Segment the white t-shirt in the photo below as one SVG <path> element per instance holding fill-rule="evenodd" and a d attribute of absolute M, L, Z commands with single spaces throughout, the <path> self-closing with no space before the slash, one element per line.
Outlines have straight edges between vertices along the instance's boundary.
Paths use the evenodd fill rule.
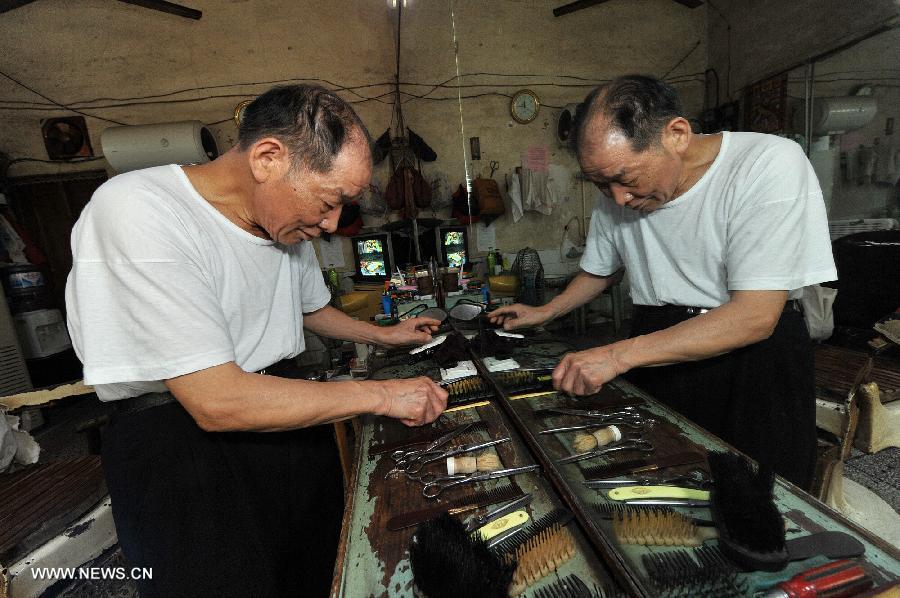
<path fill-rule="evenodd" d="M 330 299 L 311 243 L 286 246 L 254 236 L 230 221 L 197 193 L 180 166 L 170 165 L 122 174 L 107 181 L 94 194 L 72 231 L 73 268 L 65 288 L 69 330 L 75 349 L 84 366 L 85 383 L 94 385 L 100 399 L 112 400 L 165 390 L 163 380 L 233 361 L 245 371 L 255 371 L 304 351 L 303 315 L 324 307 Z"/>
<path fill-rule="evenodd" d="M 624 266 L 628 274 L 634 303 L 642 306 L 667 304 L 713 308 L 730 301 L 729 290 L 788 290 L 790 299 L 799 298 L 803 287 L 837 278 L 827 226 L 826 210 L 817 178 L 806 156 L 795 142 L 775 136 L 743 132 L 724 132 L 720 150 L 711 167 L 690 190 L 650 214 L 615 205 L 613 200 L 601 195 L 593 212 L 586 250 L 580 264 L 584 271 L 605 277 Z"/>

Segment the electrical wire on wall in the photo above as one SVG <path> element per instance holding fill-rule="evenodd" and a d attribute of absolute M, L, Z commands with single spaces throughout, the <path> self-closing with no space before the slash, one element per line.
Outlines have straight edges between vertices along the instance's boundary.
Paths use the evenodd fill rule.
<path fill-rule="evenodd" d="M 57 102 L 37 93 L 49 101 L 45 102 L 0 99 L 0 111 L 46 111 L 57 112 L 62 109 L 118 124 L 123 122 L 82 112 L 86 110 L 114 109 L 153 105 L 170 105 L 196 103 L 227 99 L 246 99 L 254 97 L 255 93 L 229 93 L 211 94 L 201 97 L 171 98 L 179 94 L 214 89 L 260 86 L 303 82 L 320 84 L 336 92 L 346 92 L 357 98 L 348 100 L 352 105 L 373 101 L 390 105 L 394 103 L 390 97 L 396 94 L 396 82 L 381 82 L 356 85 L 347 85 L 325 79 L 310 77 L 284 79 L 188 88 L 144 96 L 111 98 L 107 97 L 67 102 Z M 574 75 L 556 74 L 551 75 L 522 73 L 459 72 L 447 80 L 436 83 L 405 81 L 399 82 L 401 95 L 404 103 L 411 101 L 458 101 L 490 97 L 512 98 L 510 94 L 495 90 L 504 88 L 545 87 L 557 89 L 579 89 L 588 90 L 610 80 L 601 78 L 593 79 Z M 693 73 L 669 79 L 670 84 L 677 85 L 703 81 L 703 73 Z M 383 94 L 365 95 L 359 90 L 385 88 Z M 470 78 L 491 78 L 486 82 L 466 83 L 461 82 Z M 232 120 L 230 116 L 217 121 L 204 123 L 208 125 L 220 124 Z M 439 90 L 447 90 L 455 93 L 443 96 L 432 96 Z M 423 87 L 428 89 L 423 93 L 413 93 L 408 88 Z M 475 93 L 463 93 L 462 89 L 491 90 Z M 560 109 L 564 107 L 545 103 L 545 107 Z M 27 89 L 31 88 L 16 81 Z"/>
<path fill-rule="evenodd" d="M 59 103 L 33 88 L 12 77 L 4 72 L 0 71 L 0 75 L 11 81 L 17 85 L 45 99 L 46 100 L 57 109 L 60 108 L 73 112 L 86 117 L 93 118 L 119 125 L 124 125 L 125 123 L 83 112 L 65 105 Z"/>
<path fill-rule="evenodd" d="M 542 75 L 476 72 L 472 73 L 461 73 L 439 83 L 422 83 L 410 81 L 400 81 L 401 87 L 431 87 L 427 93 L 419 94 L 401 90 L 401 95 L 405 96 L 404 102 L 424 99 L 441 101 L 458 99 L 457 95 L 437 97 L 429 97 L 438 89 L 453 90 L 471 88 L 504 88 L 539 87 L 589 89 L 610 81 L 610 79 L 591 79 L 569 75 Z M 0 99 L 0 110 L 55 110 L 61 107 L 71 110 L 107 109 L 149 105 L 195 103 L 218 99 L 246 99 L 256 95 L 248 93 L 214 94 L 201 97 L 163 100 L 155 99 L 203 89 L 191 88 L 150 96 L 127 98 L 100 98 L 92 100 L 63 103 Z M 257 86 L 288 83 L 309 82 L 328 86 L 331 91 L 340 92 L 346 91 L 356 96 L 358 100 L 348 100 L 350 104 L 374 101 L 386 104 L 394 103 L 385 99 L 393 95 L 394 82 L 383 82 L 352 86 L 341 85 L 324 79 L 306 78 L 296 78 L 267 82 L 236 83 L 232 86 Z M 508 83 L 492 81 L 482 83 L 456 84 L 451 82 L 458 79 L 485 76 L 517 78 L 516 82 Z M 703 82 L 702 72 L 668 79 L 669 83 L 676 85 L 693 82 Z M 355 90 L 374 87 L 389 88 L 383 93 L 372 96 L 361 95 Z M 511 94 L 493 92 L 470 95 L 462 95 L 462 99 L 490 96 L 511 97 Z M 533 80 L 538 77 L 578 79 L 584 83 L 562 83 L 546 80 Z M 90 105 L 101 100 L 115 100 L 115 103 Z"/>
<path fill-rule="evenodd" d="M 710 0 L 708 0 L 708 4 L 719 16 L 726 23 L 727 49 L 726 86 L 726 95 L 727 101 L 731 101 L 732 93 L 730 88 L 731 82 L 731 37 L 732 27 L 730 22 L 722 11 Z M 718 74 L 715 75 L 718 81 Z"/>
<path fill-rule="evenodd" d="M 460 88 L 457 85 L 457 97 L 460 120 L 460 130 L 462 150 L 462 155 L 466 185 L 468 214 L 471 216 L 472 212 L 472 180 L 467 153 L 462 100 Z M 456 27 L 454 5 L 454 0 L 448 0 L 452 29 L 452 40 L 453 44 L 456 73 L 456 80 L 460 81 L 459 56 L 459 45 L 456 33 Z M 468 235 L 470 239 L 475 239 L 474 226 L 470 217 L 468 228 Z"/>

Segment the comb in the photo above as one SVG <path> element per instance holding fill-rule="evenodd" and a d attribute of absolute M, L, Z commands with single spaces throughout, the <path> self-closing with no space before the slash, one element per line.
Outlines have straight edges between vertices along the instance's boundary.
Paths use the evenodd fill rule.
<path fill-rule="evenodd" d="M 376 447 L 370 448 L 369 455 L 376 455 L 413 446 L 420 444 L 428 444 L 460 426 L 436 426 L 427 432 L 413 437 L 382 444 Z M 489 421 L 481 420 L 473 423 L 468 433 L 481 431 L 485 431 L 489 429 Z"/>
<path fill-rule="evenodd" d="M 488 491 L 477 492 L 432 507 L 403 513 L 390 518 L 386 525 L 387 529 L 394 531 L 410 527 L 434 518 L 445 512 L 452 514 L 459 514 L 497 503 L 510 501 L 523 495 L 516 485 L 508 484 Z"/>
<path fill-rule="evenodd" d="M 542 532 L 556 525 L 565 525 L 571 521 L 574 516 L 572 512 L 563 508 L 559 508 L 554 510 L 538 519 L 532 521 L 529 525 L 518 530 L 491 548 L 496 554 L 503 554 L 507 555 L 514 554 L 519 547 Z"/>
<path fill-rule="evenodd" d="M 582 473 L 586 480 L 604 479 L 626 475 L 648 472 L 671 467 L 705 462 L 706 458 L 703 454 L 695 451 L 685 451 L 662 456 L 655 456 L 651 458 L 640 458 L 617 463 L 610 463 L 591 466 L 582 469 Z"/>

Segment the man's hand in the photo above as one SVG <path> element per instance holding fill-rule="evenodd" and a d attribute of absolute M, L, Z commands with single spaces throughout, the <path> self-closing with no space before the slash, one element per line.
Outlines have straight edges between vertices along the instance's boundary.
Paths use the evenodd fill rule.
<path fill-rule="evenodd" d="M 553 313 L 543 307 L 538 307 L 528 306 L 519 303 L 502 307 L 490 313 L 489 317 L 492 324 L 501 324 L 504 329 L 508 331 L 523 328 L 539 326 L 552 319 Z"/>
<path fill-rule="evenodd" d="M 377 414 L 395 418 L 408 426 L 420 426 L 433 422 L 446 408 L 449 393 L 425 376 L 412 379 L 400 380 L 389 380 L 381 382 L 383 395 L 382 408 L 378 410 Z"/>
<path fill-rule="evenodd" d="M 422 317 L 413 317 L 392 326 L 380 328 L 377 340 L 377 344 L 393 348 L 402 346 L 421 345 L 432 341 L 432 334 L 440 327 L 440 321 L 432 318 Z"/>
<path fill-rule="evenodd" d="M 629 369 L 616 355 L 618 351 L 615 344 L 583 351 L 568 353 L 553 371 L 552 378 L 555 389 L 569 394 L 580 395 L 588 395 L 598 392 L 603 385 Z"/>

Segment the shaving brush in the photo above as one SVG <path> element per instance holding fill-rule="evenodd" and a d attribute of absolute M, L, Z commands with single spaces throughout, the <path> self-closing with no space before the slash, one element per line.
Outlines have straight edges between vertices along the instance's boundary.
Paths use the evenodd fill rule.
<path fill-rule="evenodd" d="M 477 471 L 497 471 L 503 467 L 498 456 L 492 453 L 487 453 L 477 457 L 447 457 L 447 471 L 448 475 L 464 474 L 474 473 Z"/>
<path fill-rule="evenodd" d="M 613 425 L 605 427 L 588 434 L 580 433 L 575 436 L 574 443 L 574 447 L 577 452 L 584 452 L 592 450 L 600 446 L 605 446 L 622 438 L 622 434 L 619 428 Z"/>

